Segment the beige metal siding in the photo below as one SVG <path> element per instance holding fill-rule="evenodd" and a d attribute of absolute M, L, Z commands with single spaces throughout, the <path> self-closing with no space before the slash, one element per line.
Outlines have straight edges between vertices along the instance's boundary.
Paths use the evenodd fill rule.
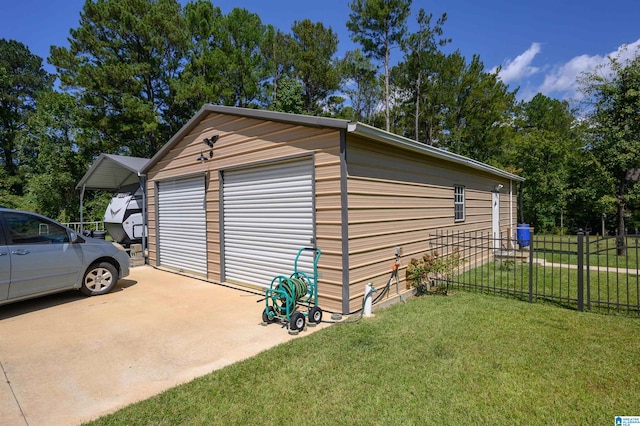
<path fill-rule="evenodd" d="M 340 170 L 339 151 L 340 131 L 333 129 L 309 127 L 291 124 L 274 122 L 211 112 L 164 156 L 148 173 L 149 219 L 149 252 L 151 264 L 156 264 L 155 181 L 197 173 L 208 172 L 207 203 L 207 223 L 208 277 L 215 282 L 219 282 L 221 275 L 220 215 L 219 202 L 220 192 L 219 171 L 313 154 L 316 180 L 316 235 L 317 245 L 323 252 L 319 265 L 320 278 L 319 285 L 320 304 L 326 310 L 340 310 L 342 283 L 341 279 L 342 259 L 339 247 L 341 234 L 340 213 Z M 208 157 L 208 149 L 202 139 L 216 134 L 220 136 L 214 147 L 213 159 L 203 163 L 196 161 L 202 151 Z"/>
<path fill-rule="evenodd" d="M 394 261 L 395 247 L 401 246 L 402 250 L 400 277 L 401 289 L 405 288 L 405 269 L 410 259 L 430 251 L 429 242 L 438 231 L 446 230 L 491 232 L 492 223 L 492 191 L 499 182 L 508 188 L 508 181 L 486 173 L 443 161 L 436 161 L 430 157 L 393 149 L 386 145 L 347 135 L 347 144 L 349 243 L 350 310 L 360 307 L 366 283 L 372 282 L 377 289 L 386 285 Z M 454 222 L 454 185 L 464 185 L 465 191 L 466 220 L 462 222 Z M 501 228 L 506 230 L 509 214 L 508 196 L 502 195 L 501 200 Z"/>

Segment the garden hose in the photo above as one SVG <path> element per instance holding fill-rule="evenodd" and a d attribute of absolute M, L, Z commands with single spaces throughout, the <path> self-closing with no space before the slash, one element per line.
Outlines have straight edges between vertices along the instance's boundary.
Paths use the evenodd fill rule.
<path fill-rule="evenodd" d="M 275 290 L 281 290 L 286 293 L 289 298 L 295 303 L 299 301 L 306 295 L 307 291 L 307 284 L 304 280 L 297 278 L 290 278 L 281 282 Z"/>
<path fill-rule="evenodd" d="M 300 300 L 304 298 L 308 291 L 308 285 L 304 279 L 293 277 L 279 277 L 278 285 L 274 287 L 270 297 L 273 302 L 273 305 L 278 314 L 292 313 Z M 267 298 L 263 298 L 257 302 L 263 301 Z"/>

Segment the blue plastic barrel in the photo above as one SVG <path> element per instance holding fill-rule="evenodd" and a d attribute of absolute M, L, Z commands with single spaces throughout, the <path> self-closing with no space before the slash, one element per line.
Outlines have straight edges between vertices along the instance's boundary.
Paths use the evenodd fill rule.
<path fill-rule="evenodd" d="M 520 247 L 526 247 L 530 245 L 531 239 L 531 232 L 529 224 L 517 224 L 517 242 Z"/>

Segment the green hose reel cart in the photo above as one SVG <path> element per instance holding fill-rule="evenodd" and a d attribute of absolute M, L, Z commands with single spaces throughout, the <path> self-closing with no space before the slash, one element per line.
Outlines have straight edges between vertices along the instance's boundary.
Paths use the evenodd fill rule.
<path fill-rule="evenodd" d="M 288 277 L 281 275 L 274 278 L 265 293 L 265 301 L 266 305 L 262 315 L 263 322 L 267 324 L 280 320 L 285 323 L 292 332 L 303 330 L 307 321 L 311 324 L 321 323 L 322 317 L 322 311 L 318 306 L 318 280 L 317 265 L 322 251 L 318 248 L 304 247 L 299 249 L 294 262 L 294 272 Z M 298 264 L 302 254 L 310 251 L 314 253 L 313 268 L 313 276 L 300 270 Z"/>

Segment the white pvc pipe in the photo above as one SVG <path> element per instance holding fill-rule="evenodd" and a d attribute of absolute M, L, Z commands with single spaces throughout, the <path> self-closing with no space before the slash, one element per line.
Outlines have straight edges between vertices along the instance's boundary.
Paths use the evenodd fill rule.
<path fill-rule="evenodd" d="M 363 315 L 364 317 L 368 317 L 372 316 L 372 301 L 373 287 L 372 283 L 368 283 L 365 287 L 364 300 Z"/>

